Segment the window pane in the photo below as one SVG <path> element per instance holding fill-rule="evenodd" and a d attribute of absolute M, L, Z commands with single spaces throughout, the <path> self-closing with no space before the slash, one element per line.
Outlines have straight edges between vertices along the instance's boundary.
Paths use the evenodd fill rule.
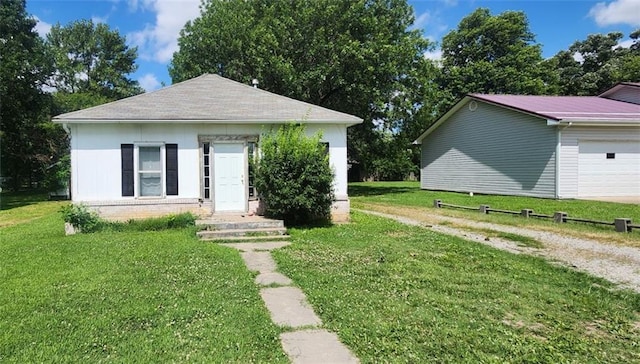
<path fill-rule="evenodd" d="M 162 190 L 161 177 L 160 173 L 140 173 L 140 196 L 161 196 Z"/>
<path fill-rule="evenodd" d="M 139 147 L 139 171 L 161 171 L 160 151 L 160 147 Z"/>

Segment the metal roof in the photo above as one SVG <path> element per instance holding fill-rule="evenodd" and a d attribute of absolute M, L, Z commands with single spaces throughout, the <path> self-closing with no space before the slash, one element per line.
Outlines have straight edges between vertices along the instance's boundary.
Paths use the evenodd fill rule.
<path fill-rule="evenodd" d="M 475 100 L 488 103 L 545 119 L 549 125 L 564 123 L 588 126 L 640 126 L 640 105 L 596 96 L 539 96 L 517 95 L 483 94 L 469 94 L 451 108 L 415 140 L 414 145 L 419 143 L 466 104 Z"/>
<path fill-rule="evenodd" d="M 594 96 L 536 96 L 512 95 L 471 94 L 471 98 L 514 109 L 549 119 L 560 121 L 587 121 L 592 120 L 617 122 L 634 121 L 640 121 L 640 105 Z"/>
<path fill-rule="evenodd" d="M 59 115 L 52 119 L 59 123 L 225 123 L 234 122 L 243 123 L 286 122 L 319 123 L 337 123 L 351 125 L 361 123 L 362 119 L 357 117 L 279 95 L 212 74 L 205 74 L 201 76 L 155 91 L 127 98 L 90 108 Z"/>

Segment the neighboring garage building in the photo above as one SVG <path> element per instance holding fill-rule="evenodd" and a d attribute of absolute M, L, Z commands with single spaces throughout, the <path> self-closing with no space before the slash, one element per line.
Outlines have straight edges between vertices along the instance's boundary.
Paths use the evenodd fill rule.
<path fill-rule="evenodd" d="M 583 198 L 613 196 L 640 197 L 640 83 L 621 83 L 599 96 L 588 97 L 574 96 L 531 96 L 471 94 L 459 102 L 415 141 L 422 146 L 421 189 L 542 197 L 549 198 Z"/>

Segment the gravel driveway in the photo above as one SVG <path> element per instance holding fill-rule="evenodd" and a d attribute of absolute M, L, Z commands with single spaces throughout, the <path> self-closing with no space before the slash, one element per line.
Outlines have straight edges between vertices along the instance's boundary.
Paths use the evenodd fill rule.
<path fill-rule="evenodd" d="M 438 232 L 463 238 L 517 254 L 528 254 L 542 257 L 605 279 L 618 284 L 621 288 L 628 288 L 640 293 L 640 249 L 606 244 L 593 240 L 564 236 L 560 234 L 528 228 L 516 227 L 446 216 L 425 211 L 411 211 L 411 218 L 399 215 L 368 210 L 355 210 L 366 213 L 393 219 L 406 224 L 427 227 Z M 443 225 L 443 223 L 452 224 L 478 229 L 486 229 L 517 234 L 533 238 L 545 245 L 542 249 L 518 246 L 514 241 L 496 238 L 488 238 L 480 232 Z"/>

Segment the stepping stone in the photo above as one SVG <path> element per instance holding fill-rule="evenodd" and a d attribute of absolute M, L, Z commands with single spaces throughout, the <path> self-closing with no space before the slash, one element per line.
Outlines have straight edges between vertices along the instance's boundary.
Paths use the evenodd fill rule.
<path fill-rule="evenodd" d="M 270 273 L 276 271 L 276 264 L 269 252 L 258 252 L 250 251 L 241 253 L 241 256 L 245 263 L 248 269 L 252 271 L 257 271 L 261 273 Z"/>
<path fill-rule="evenodd" d="M 262 273 L 257 276 L 255 280 L 255 284 L 266 286 L 273 284 L 284 285 L 291 285 L 292 283 L 291 279 L 280 273 L 276 272 L 270 272 L 268 273 Z"/>
<path fill-rule="evenodd" d="M 248 252 L 246 251 L 267 250 L 272 250 L 284 247 L 289 245 L 292 243 L 285 241 L 273 241 L 271 242 L 261 242 L 249 243 L 251 242 L 243 243 L 226 243 L 221 245 L 237 249 L 238 250 Z"/>
<path fill-rule="evenodd" d="M 346 346 L 340 342 L 336 334 L 323 330 L 306 330 L 282 333 L 280 337 L 283 348 L 291 361 L 295 364 L 326 363 L 340 364 L 355 363 L 359 363 L 359 361 L 350 351 Z"/>
<path fill-rule="evenodd" d="M 279 326 L 296 328 L 306 326 L 315 326 L 323 324 L 320 319 L 307 302 L 306 297 L 298 287 L 287 287 L 265 288 L 261 289 L 260 294 L 264 302 L 271 315 L 272 321 Z"/>

